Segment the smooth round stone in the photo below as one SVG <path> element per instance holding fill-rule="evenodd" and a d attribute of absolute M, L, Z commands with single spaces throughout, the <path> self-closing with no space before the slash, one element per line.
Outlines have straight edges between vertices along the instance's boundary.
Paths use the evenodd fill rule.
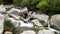
<path fill-rule="evenodd" d="M 32 30 L 28 30 L 26 31 L 25 31 L 22 33 L 20 34 L 34 34 L 36 33 Z"/>
<path fill-rule="evenodd" d="M 12 34 L 12 32 L 8 31 L 7 31 L 3 34 Z"/>

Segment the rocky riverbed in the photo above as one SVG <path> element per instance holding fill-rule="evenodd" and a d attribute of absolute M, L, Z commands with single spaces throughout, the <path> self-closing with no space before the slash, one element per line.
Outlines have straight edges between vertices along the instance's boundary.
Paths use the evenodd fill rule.
<path fill-rule="evenodd" d="M 19 34 L 60 34 L 60 31 L 59 30 L 60 30 L 60 14 L 57 14 L 57 15 L 53 15 L 51 19 L 51 23 L 50 26 L 52 26 L 52 27 L 49 27 L 48 25 L 49 25 L 48 23 L 48 18 L 50 17 L 47 15 L 46 14 L 38 14 L 38 13 L 32 11 L 29 11 L 27 7 L 22 8 L 20 7 L 18 8 L 18 7 L 14 7 L 14 5 L 0 5 L 0 34 L 2 34 L 3 31 L 4 31 L 4 28 L 3 28 L 4 26 L 3 26 L 4 18 L 6 18 L 12 22 L 12 24 L 14 24 L 15 26 L 18 30 L 21 30 L 19 31 Z M 12 34 L 12 32 L 6 30 L 4 34 Z M 21 33 L 20 31 L 22 31 Z M 47 26 L 45 27 L 45 26 Z M 49 27 L 49 28 L 48 27 Z"/>

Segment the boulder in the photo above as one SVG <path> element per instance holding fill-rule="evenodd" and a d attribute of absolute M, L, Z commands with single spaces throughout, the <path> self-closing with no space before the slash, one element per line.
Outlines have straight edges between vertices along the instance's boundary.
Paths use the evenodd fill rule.
<path fill-rule="evenodd" d="M 45 22 L 47 25 L 47 23 L 49 16 L 44 14 L 39 14 L 33 13 L 32 16 L 33 17 Z"/>
<path fill-rule="evenodd" d="M 36 33 L 32 30 L 28 30 L 26 31 L 25 31 L 22 33 L 19 34 L 34 34 Z"/>
<path fill-rule="evenodd" d="M 51 22 L 52 28 L 57 29 L 59 29 L 60 31 L 60 14 L 56 14 L 58 15 L 53 15 L 51 19 Z"/>
<path fill-rule="evenodd" d="M 19 14 L 20 10 L 15 8 L 12 8 L 12 10 L 11 8 L 9 12 L 8 10 L 8 14 L 13 17 L 13 18 L 18 19 L 20 18 Z"/>

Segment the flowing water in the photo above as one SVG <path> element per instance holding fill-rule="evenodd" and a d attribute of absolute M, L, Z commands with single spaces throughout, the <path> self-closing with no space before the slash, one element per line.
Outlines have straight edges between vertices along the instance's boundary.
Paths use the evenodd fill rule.
<path fill-rule="evenodd" d="M 48 29 L 57 33 L 58 34 L 60 34 L 60 31 L 56 30 L 52 28 L 51 29 L 50 21 L 49 19 L 48 24 Z"/>

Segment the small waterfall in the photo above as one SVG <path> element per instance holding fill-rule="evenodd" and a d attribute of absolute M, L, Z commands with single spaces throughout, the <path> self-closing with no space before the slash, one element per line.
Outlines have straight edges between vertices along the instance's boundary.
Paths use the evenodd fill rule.
<path fill-rule="evenodd" d="M 48 30 L 50 28 L 50 24 L 48 20 Z"/>
<path fill-rule="evenodd" d="M 57 33 L 58 34 L 60 34 L 60 31 L 54 29 L 50 27 L 51 25 L 50 26 L 50 21 L 51 20 L 47 21 L 48 25 L 48 29 Z"/>

